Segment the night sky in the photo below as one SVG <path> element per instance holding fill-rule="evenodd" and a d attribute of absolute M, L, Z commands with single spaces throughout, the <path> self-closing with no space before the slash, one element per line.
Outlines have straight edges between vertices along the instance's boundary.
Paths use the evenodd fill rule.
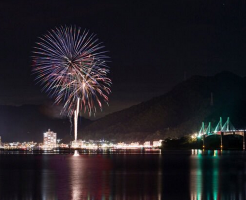
<path fill-rule="evenodd" d="M 49 30 L 62 25 L 75 25 L 97 34 L 98 39 L 103 42 L 109 52 L 108 55 L 112 58 L 109 64 L 111 71 L 110 76 L 113 82 L 112 93 L 109 97 L 110 107 L 104 106 L 104 111 L 97 113 L 97 117 L 119 110 L 163 94 L 171 89 L 176 84 L 194 75 L 213 75 L 222 71 L 227 70 L 242 76 L 246 76 L 246 0 L 193 0 L 133 1 L 81 1 L 30 1 L 6 1 L 0 2 L 0 65 L 1 69 L 0 78 L 0 105 L 41 104 L 54 101 L 48 99 L 47 94 L 41 92 L 40 87 L 34 83 L 34 77 L 31 73 L 31 59 L 33 47 L 40 37 Z"/>

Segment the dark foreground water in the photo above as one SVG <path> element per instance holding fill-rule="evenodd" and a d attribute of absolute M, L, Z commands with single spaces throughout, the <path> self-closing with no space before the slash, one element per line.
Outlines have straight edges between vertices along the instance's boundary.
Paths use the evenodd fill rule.
<path fill-rule="evenodd" d="M 215 200 L 220 199 L 227 200 L 237 200 L 246 199 L 246 153 L 242 152 L 224 151 L 166 151 L 161 154 L 104 154 L 82 155 L 79 157 L 74 157 L 70 155 L 29 155 L 7 154 L 0 154 L 0 200 L 8 199 L 61 200 L 76 200 L 80 199 L 93 200 L 103 200 L 110 199 L 115 200 L 126 199 L 147 200 L 154 199 L 181 200 L 185 199 L 200 200 Z"/>

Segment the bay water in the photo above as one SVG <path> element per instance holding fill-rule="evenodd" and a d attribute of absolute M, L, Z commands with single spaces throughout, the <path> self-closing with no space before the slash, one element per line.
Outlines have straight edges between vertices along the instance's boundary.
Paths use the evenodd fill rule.
<path fill-rule="evenodd" d="M 69 154 L 34 154 L 0 153 L 0 200 L 17 200 L 21 199 L 38 200 L 77 200 L 81 199 L 92 200 L 119 200 L 123 199 L 146 200 L 157 199 L 178 200 L 217 200 L 221 199 L 226 200 L 242 200 L 246 199 L 246 153 L 243 151 L 217 151 L 188 150 L 186 151 L 165 151 L 152 153 L 144 152 L 146 153 L 92 154 L 83 154 L 78 157 L 75 157 Z"/>

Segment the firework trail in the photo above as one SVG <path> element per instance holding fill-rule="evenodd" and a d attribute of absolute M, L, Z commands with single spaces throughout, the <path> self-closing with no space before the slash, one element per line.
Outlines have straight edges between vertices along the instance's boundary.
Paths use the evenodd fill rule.
<path fill-rule="evenodd" d="M 107 65 L 108 58 L 105 54 L 106 52 L 102 50 L 105 47 L 96 39 L 94 34 L 89 34 L 88 30 L 82 32 L 80 28 L 74 27 L 67 27 L 65 26 L 52 30 L 42 37 L 35 48 L 33 58 L 34 66 L 33 70 L 36 75 L 37 73 L 37 81 L 40 82 L 44 89 L 51 97 L 55 97 L 55 103 L 65 103 L 62 112 L 64 112 L 71 117 L 77 109 L 77 99 L 80 99 L 79 104 L 79 108 L 90 114 L 96 112 L 96 107 L 102 108 L 102 100 L 108 103 L 108 95 L 110 92 L 111 80 L 106 76 L 109 72 Z"/>
<path fill-rule="evenodd" d="M 102 104 L 101 101 L 108 103 L 108 96 L 110 93 L 111 80 L 107 76 L 109 69 L 107 65 L 108 58 L 105 54 L 103 43 L 99 43 L 94 34 L 91 34 L 87 31 L 81 31 L 81 29 L 75 26 L 68 27 L 64 26 L 50 31 L 42 37 L 35 47 L 33 59 L 34 66 L 33 71 L 37 76 L 36 80 L 41 83 L 43 90 L 47 92 L 50 96 L 55 98 L 55 104 L 63 103 L 63 107 L 62 112 L 68 115 L 70 119 L 74 115 L 74 125 L 75 143 L 77 140 L 77 122 L 80 109 L 90 114 L 96 113 L 96 107 L 102 108 Z"/>

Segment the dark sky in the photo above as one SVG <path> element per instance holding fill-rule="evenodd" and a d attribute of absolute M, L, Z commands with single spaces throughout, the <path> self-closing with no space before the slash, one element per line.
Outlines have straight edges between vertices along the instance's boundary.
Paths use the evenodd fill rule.
<path fill-rule="evenodd" d="M 184 80 L 185 74 L 187 78 L 193 75 L 213 75 L 226 69 L 242 76 L 246 76 L 246 5 L 245 0 L 181 0 L 143 1 L 91 1 L 55 1 L 7 1 L 0 2 L 0 66 L 1 70 L 0 77 L 0 104 L 4 105 L 41 104 L 47 101 L 47 95 L 41 92 L 39 87 L 35 86 L 34 78 L 31 74 L 31 58 L 33 47 L 40 36 L 46 33 L 46 31 L 61 25 L 76 25 L 97 34 L 98 39 L 103 42 L 109 52 L 112 61 L 109 65 L 111 70 L 110 76 L 113 82 L 112 93 L 110 97 L 110 107 L 104 106 L 104 112 L 98 113 L 97 117 L 141 102 L 164 93 L 171 89 L 176 84 Z"/>

